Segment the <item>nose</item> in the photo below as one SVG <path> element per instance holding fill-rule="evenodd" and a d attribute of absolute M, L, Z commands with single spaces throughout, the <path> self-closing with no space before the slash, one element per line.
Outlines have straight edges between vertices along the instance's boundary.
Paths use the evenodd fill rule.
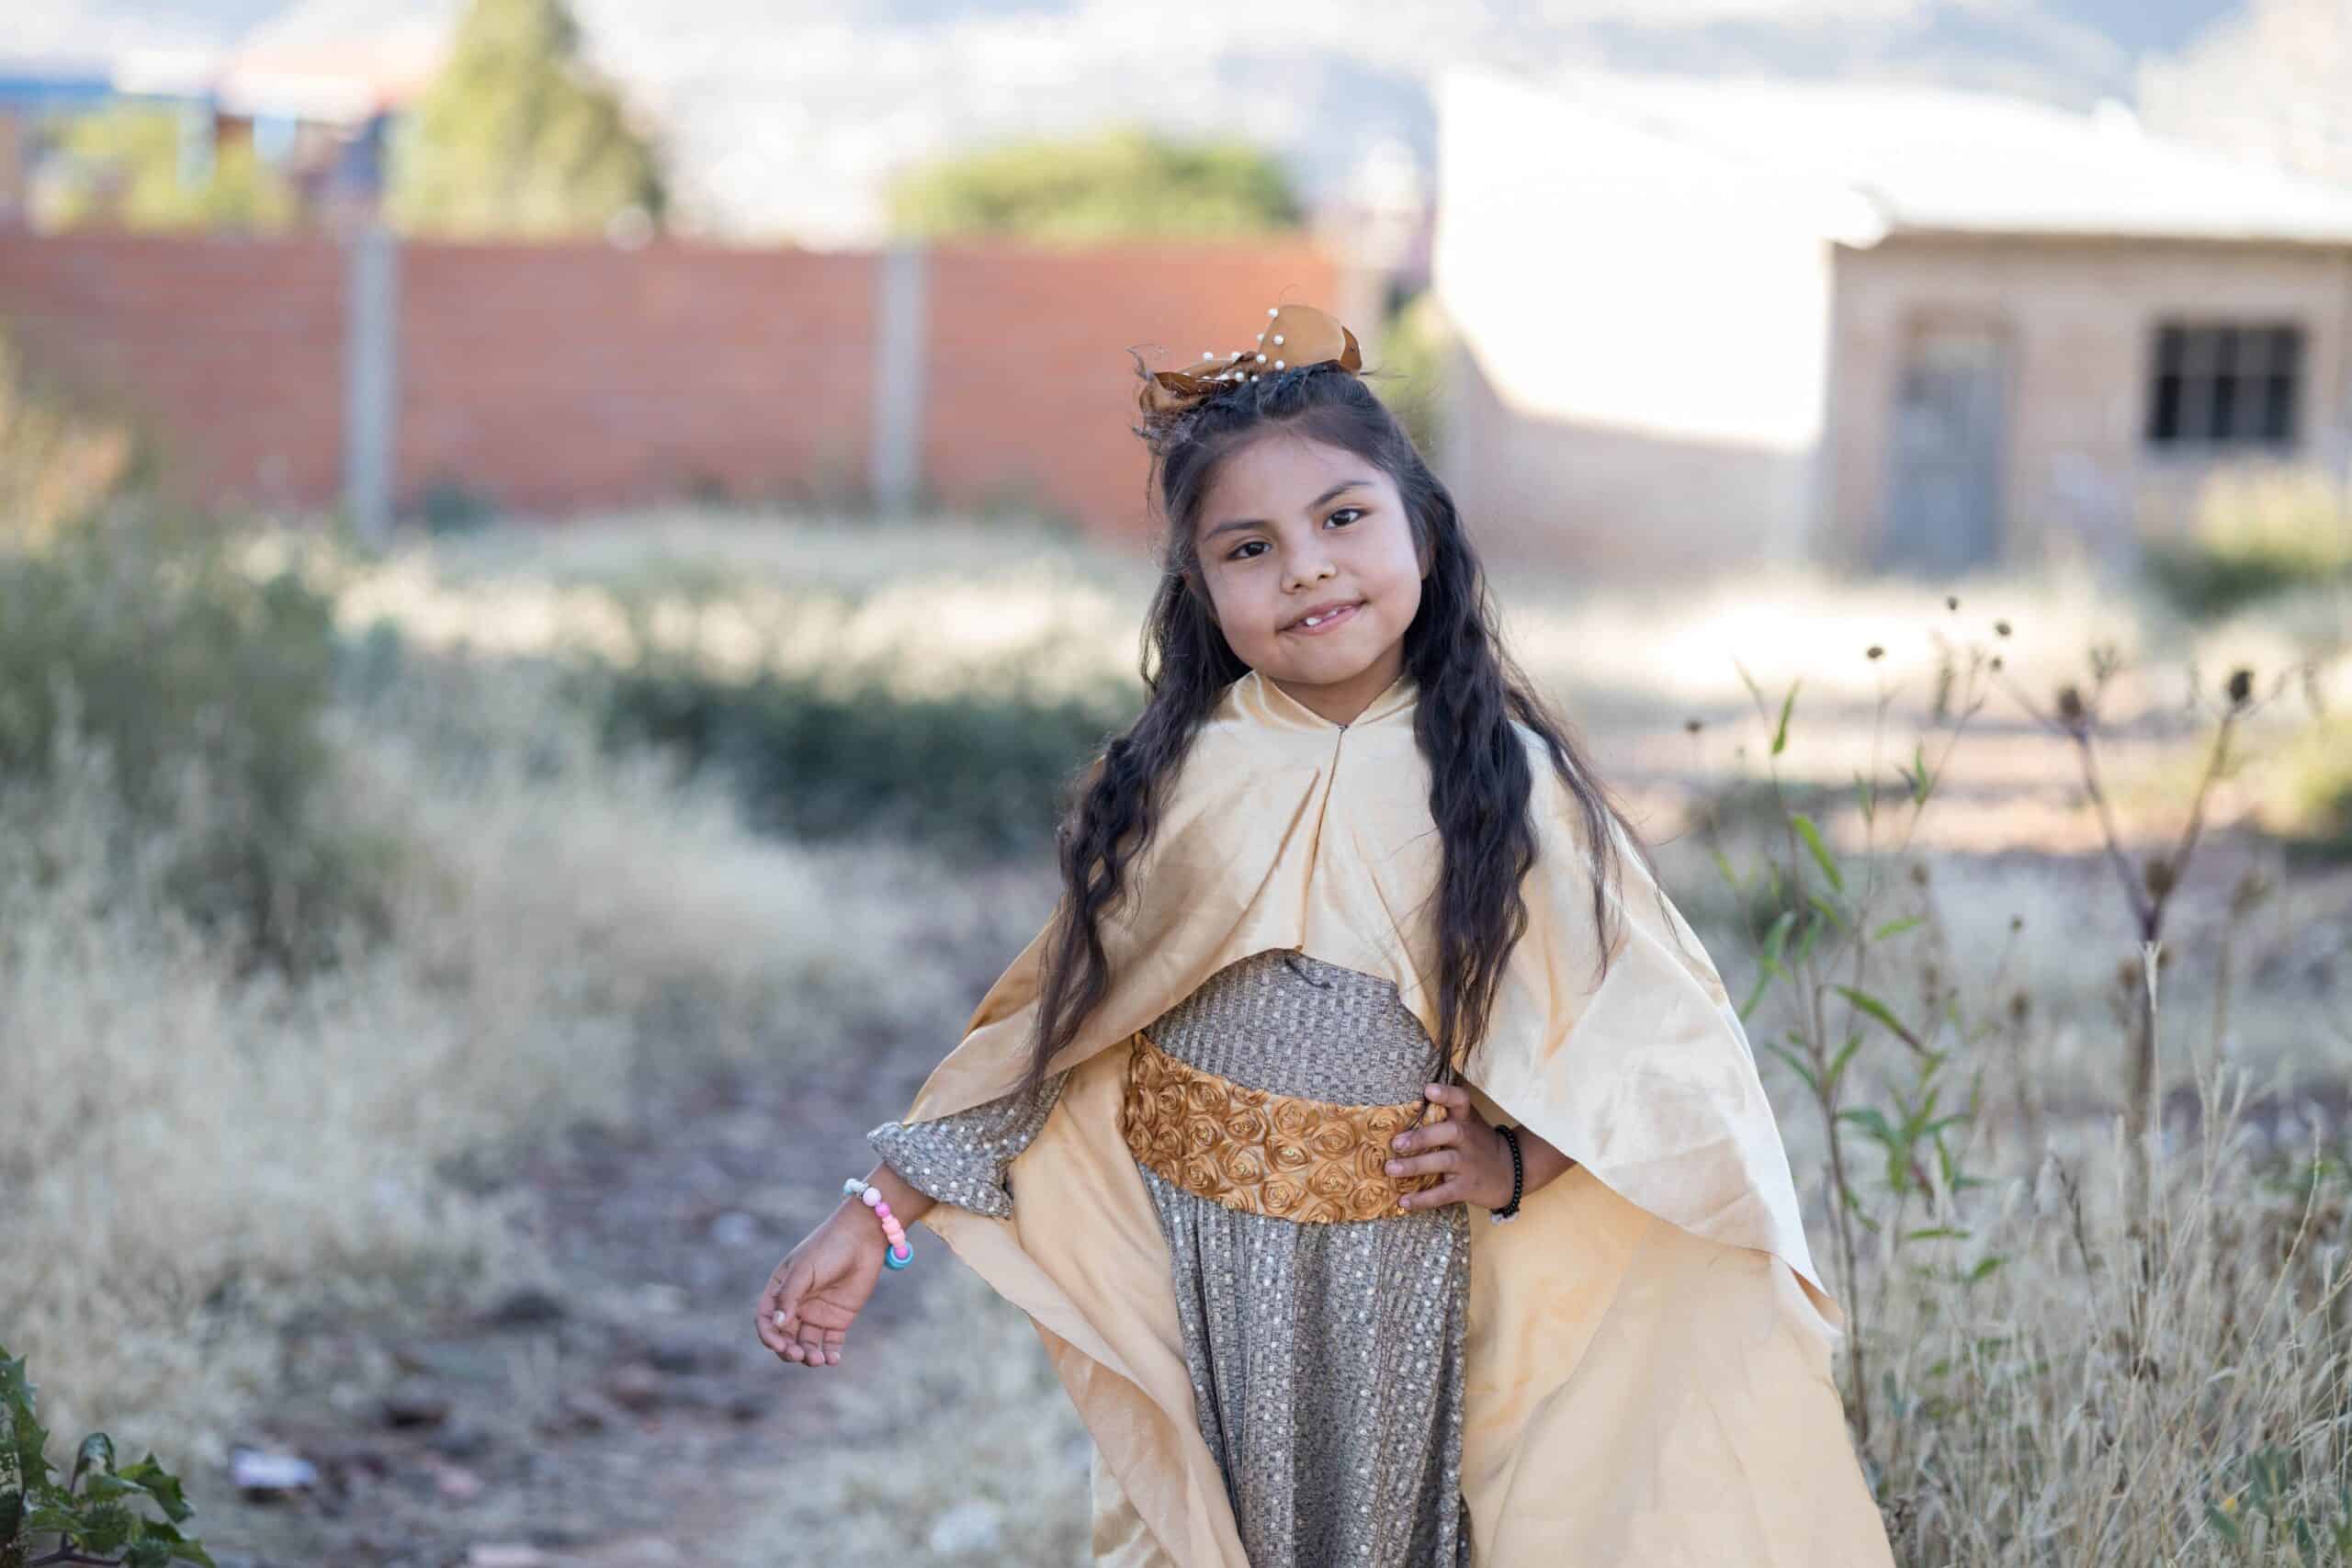
<path fill-rule="evenodd" d="M 1335 568 L 1327 552 L 1322 548 L 1319 540 L 1316 543 L 1303 547 L 1292 554 L 1286 561 L 1286 588 L 1300 589 L 1334 574 Z"/>

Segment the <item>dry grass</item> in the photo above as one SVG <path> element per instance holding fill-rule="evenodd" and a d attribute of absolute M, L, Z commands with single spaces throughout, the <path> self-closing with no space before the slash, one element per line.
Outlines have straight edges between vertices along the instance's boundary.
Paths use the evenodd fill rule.
<path fill-rule="evenodd" d="M 157 871 L 173 858 L 159 836 L 128 866 L 107 849 L 118 835 L 93 755 L 71 755 L 58 787 L 0 799 L 0 1004 L 14 1100 L 1 1156 L 0 1314 L 12 1352 L 31 1355 L 55 1428 L 110 1427 L 119 1442 L 218 1460 L 237 1421 L 274 1376 L 270 1325 L 288 1313 L 483 1292 L 528 1269 L 494 1203 L 466 1195 L 440 1172 L 447 1157 L 575 1118 L 626 1119 L 633 1073 L 808 1051 L 842 1010 L 946 1011 L 920 972 L 870 987 L 905 929 L 916 871 L 875 850 L 849 875 L 842 856 L 751 838 L 721 800 L 682 790 L 650 766 L 618 767 L 594 755 L 582 724 L 527 677 L 463 669 L 413 672 L 400 705 L 338 716 L 336 790 L 343 810 L 405 848 L 392 885 L 397 938 L 298 987 L 245 976 L 175 914 Z"/>

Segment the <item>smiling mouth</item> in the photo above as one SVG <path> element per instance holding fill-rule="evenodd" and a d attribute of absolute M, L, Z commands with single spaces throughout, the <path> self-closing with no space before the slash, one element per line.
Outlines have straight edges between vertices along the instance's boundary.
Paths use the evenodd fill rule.
<path fill-rule="evenodd" d="M 1283 629 L 1291 632 L 1319 633 L 1351 618 L 1363 606 L 1361 602 L 1335 609 L 1314 617 L 1295 622 Z"/>

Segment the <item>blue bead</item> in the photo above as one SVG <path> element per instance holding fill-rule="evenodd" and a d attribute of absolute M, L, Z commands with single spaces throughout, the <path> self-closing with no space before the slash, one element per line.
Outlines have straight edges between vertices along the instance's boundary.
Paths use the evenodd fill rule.
<path fill-rule="evenodd" d="M 894 1270 L 906 1269 L 911 1261 L 911 1248 L 910 1245 L 906 1258 L 899 1258 L 895 1251 L 886 1247 L 886 1267 Z"/>

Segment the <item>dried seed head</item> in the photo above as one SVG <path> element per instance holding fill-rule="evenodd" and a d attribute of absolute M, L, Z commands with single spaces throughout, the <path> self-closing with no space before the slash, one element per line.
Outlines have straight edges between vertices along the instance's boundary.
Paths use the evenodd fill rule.
<path fill-rule="evenodd" d="M 1698 734 L 1703 727 L 1702 720 L 1695 716 L 1687 717 L 1685 723 L 1686 731 L 1692 734 Z"/>
<path fill-rule="evenodd" d="M 2002 656 L 1996 654 L 1989 660 L 1989 667 L 1995 671 L 2002 670 L 2004 662 Z"/>
<path fill-rule="evenodd" d="M 2061 688 L 2057 695 L 2057 708 L 2061 718 L 2070 726 L 2080 726 L 2086 716 L 2086 708 L 2079 689 L 2071 683 Z"/>
<path fill-rule="evenodd" d="M 1883 656 L 1884 649 L 1882 645 L 1872 644 L 1866 650 L 1866 657 L 1871 660 L 1877 660 Z"/>
<path fill-rule="evenodd" d="M 2030 1004 L 2029 994 L 2021 989 L 2012 994 L 2008 1010 L 2010 1019 L 2014 1023 L 2021 1025 L 2025 1022 L 2030 1013 Z"/>
<path fill-rule="evenodd" d="M 1946 602 L 1948 610 L 1957 610 L 1960 601 L 1956 595 L 1947 595 Z"/>
<path fill-rule="evenodd" d="M 2244 706 L 2251 695 L 2253 676 L 2250 669 L 2239 668 L 2232 672 L 2228 679 L 2226 691 L 2233 706 Z"/>
<path fill-rule="evenodd" d="M 2159 899 L 2167 896 L 2177 885 L 2177 871 L 2168 859 L 2161 855 L 2150 857 L 2143 867 L 2143 881 L 2150 895 Z"/>
<path fill-rule="evenodd" d="M 2006 618 L 1996 619 L 1994 625 L 1996 636 L 2006 638 L 2011 635 L 2011 625 Z"/>

